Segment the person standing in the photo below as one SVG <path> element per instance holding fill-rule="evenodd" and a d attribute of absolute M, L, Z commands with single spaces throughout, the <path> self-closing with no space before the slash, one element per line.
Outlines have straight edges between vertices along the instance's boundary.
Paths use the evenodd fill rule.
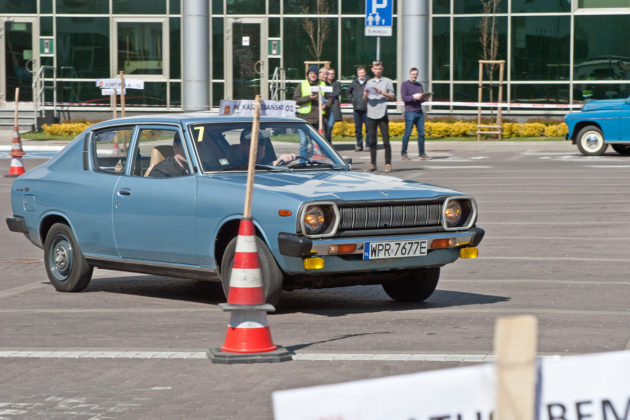
<path fill-rule="evenodd" d="M 327 127 L 326 138 L 329 143 L 332 143 L 332 132 L 335 121 L 342 121 L 342 115 L 341 111 L 340 104 L 341 85 L 339 81 L 335 80 L 336 76 L 336 72 L 334 68 L 329 68 L 328 71 L 327 82 L 332 88 L 331 98 L 329 110 L 329 114 L 327 123 Z"/>
<path fill-rule="evenodd" d="M 377 141 L 377 126 L 380 130 L 385 151 L 385 173 L 391 172 L 391 148 L 389 140 L 389 131 L 387 109 L 387 102 L 395 99 L 392 80 L 382 75 L 384 67 L 380 60 L 374 60 L 371 69 L 374 77 L 366 82 L 363 96 L 367 103 L 367 110 L 369 137 L 370 156 L 371 162 L 367 170 L 369 172 L 375 172 L 377 169 L 376 163 Z"/>
<path fill-rule="evenodd" d="M 355 128 L 355 132 L 356 144 L 355 151 L 363 151 L 363 136 L 362 131 L 364 125 L 366 132 L 366 148 L 369 149 L 367 138 L 369 138 L 369 131 L 367 121 L 367 103 L 364 99 L 363 95 L 366 83 L 368 80 L 366 69 L 364 66 L 359 66 L 356 71 L 357 77 L 352 81 L 347 90 L 347 94 L 351 99 L 353 107 L 353 116 Z"/>
<path fill-rule="evenodd" d="M 418 159 L 429 159 L 425 152 L 424 117 L 422 109 L 422 101 L 423 87 L 421 83 L 417 82 L 418 74 L 418 69 L 414 67 L 409 70 L 409 80 L 402 83 L 401 90 L 401 95 L 405 105 L 404 113 L 405 129 L 402 141 L 401 159 L 409 160 L 407 152 L 408 143 L 414 124 L 418 133 L 417 143 L 418 142 Z"/>
<path fill-rule="evenodd" d="M 296 88 L 293 98 L 298 106 L 297 116 L 303 119 L 319 131 L 319 112 L 320 112 L 318 96 L 318 92 L 312 92 L 311 88 L 318 86 L 325 87 L 325 82 L 318 80 L 318 70 L 316 66 L 309 66 L 307 71 L 306 78 Z M 307 157 L 308 146 L 306 137 L 300 139 L 300 156 Z M 330 98 L 329 94 L 322 92 L 322 104 L 326 97 Z M 323 104 L 321 113 L 325 114 L 325 104 Z"/>

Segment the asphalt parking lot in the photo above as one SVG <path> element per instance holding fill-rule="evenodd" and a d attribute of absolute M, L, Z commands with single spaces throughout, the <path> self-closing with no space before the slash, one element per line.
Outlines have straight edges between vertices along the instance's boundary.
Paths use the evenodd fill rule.
<path fill-rule="evenodd" d="M 215 365 L 205 358 L 206 349 L 223 344 L 228 316 L 216 306 L 224 300 L 219 285 L 179 279 L 97 270 L 88 290 L 77 294 L 59 294 L 49 285 L 42 262 L 43 252 L 0 222 L 0 415 L 0 419 L 44 418 L 49 419 L 165 418 L 272 419 L 271 392 L 278 390 L 467 365 L 488 359 L 492 355 L 494 322 L 500 316 L 531 313 L 539 318 L 539 354 L 544 355 L 567 355 L 630 349 L 630 262 L 627 244 L 630 239 L 630 199 L 626 180 L 630 177 L 630 159 L 610 151 L 602 157 L 583 157 L 569 142 L 428 142 L 427 152 L 434 158 L 429 161 L 400 161 L 398 144 L 394 145 L 393 175 L 443 185 L 472 194 L 479 204 L 479 225 L 487 230 L 476 260 L 462 260 L 443 268 L 437 292 L 423 304 L 393 303 L 378 286 L 286 292 L 277 313 L 268 316 L 274 341 L 293 352 L 295 360 L 279 364 Z M 11 216 L 9 197 L 11 178 L 0 177 L 0 214 Z M 341 149 L 343 155 L 352 157 L 356 171 L 366 169 L 369 153 Z M 0 159 L 0 174 L 8 173 L 9 159 Z M 43 160 L 24 159 L 27 171 Z M 384 169 L 383 152 L 379 151 L 379 168 Z"/>

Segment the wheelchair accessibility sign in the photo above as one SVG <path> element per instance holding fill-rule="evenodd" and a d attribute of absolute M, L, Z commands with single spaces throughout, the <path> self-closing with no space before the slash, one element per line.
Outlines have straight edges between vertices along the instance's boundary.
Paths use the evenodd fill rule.
<path fill-rule="evenodd" d="M 365 0 L 365 36 L 392 36 L 393 7 L 393 0 Z"/>

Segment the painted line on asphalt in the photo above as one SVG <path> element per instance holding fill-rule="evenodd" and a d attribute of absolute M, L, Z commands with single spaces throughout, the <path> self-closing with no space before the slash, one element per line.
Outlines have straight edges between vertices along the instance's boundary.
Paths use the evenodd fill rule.
<path fill-rule="evenodd" d="M 591 262 L 595 261 L 600 262 L 628 263 L 630 262 L 630 260 L 622 258 L 617 259 L 611 258 L 604 258 L 582 257 L 584 258 L 576 257 L 541 257 L 519 256 L 483 256 L 478 259 L 491 260 L 511 260 L 534 261 L 568 261 Z"/>
<path fill-rule="evenodd" d="M 595 168 L 602 168 L 606 169 L 611 168 L 611 169 L 622 168 L 630 168 L 630 165 L 585 165 L 586 167 Z"/>
<path fill-rule="evenodd" d="M 556 284 L 592 286 L 630 286 L 630 282 L 626 280 L 612 281 L 587 281 L 573 280 L 551 279 L 440 279 L 440 289 L 437 291 L 444 290 L 444 286 L 452 284 L 466 284 L 470 283 L 481 284 L 492 284 L 497 285 L 516 284 L 526 286 L 533 284 Z"/>
<path fill-rule="evenodd" d="M 557 309 L 535 308 L 487 308 L 464 306 L 462 307 L 448 307 L 428 308 L 420 307 L 413 309 L 420 311 L 424 314 L 430 315 L 455 314 L 453 315 L 470 314 L 492 314 L 496 315 L 509 314 L 521 314 L 526 313 L 544 315 L 593 316 L 607 316 L 630 317 L 630 311 L 611 310 L 607 311 L 582 309 Z M 119 314 L 137 314 L 194 313 L 223 312 L 216 306 L 211 306 L 207 305 L 207 307 L 193 308 L 183 308 L 179 309 L 175 308 L 153 309 L 144 308 L 134 309 L 111 308 L 105 309 L 73 309 L 43 308 L 33 309 L 28 308 L 16 309 L 0 309 L 0 314 L 69 314 L 96 313 Z M 326 313 L 342 313 L 346 311 L 342 308 L 337 309 L 328 309 Z M 289 313 L 283 314 L 272 315 L 280 320 L 285 315 L 293 315 Z"/>
<path fill-rule="evenodd" d="M 48 284 L 41 281 L 28 284 L 1 291 L 0 292 L 0 298 L 3 298 L 16 295 L 25 292 L 33 290 L 42 287 L 48 287 Z"/>
<path fill-rule="evenodd" d="M 485 165 L 465 165 L 443 166 L 439 166 L 427 165 L 422 167 L 425 169 L 488 169 L 493 168 L 493 166 Z"/>

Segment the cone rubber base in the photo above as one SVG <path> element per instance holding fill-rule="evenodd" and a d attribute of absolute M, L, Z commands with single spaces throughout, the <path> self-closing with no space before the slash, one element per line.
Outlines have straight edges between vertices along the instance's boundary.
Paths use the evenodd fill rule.
<path fill-rule="evenodd" d="M 208 357 L 213 363 L 229 364 L 273 363 L 283 362 L 293 360 L 290 352 L 283 347 L 278 345 L 275 351 L 260 353 L 241 353 L 223 352 L 219 347 L 209 349 L 207 353 Z"/>
<path fill-rule="evenodd" d="M 10 175 L 4 175 L 5 178 L 16 178 L 20 175 L 8 174 Z"/>

